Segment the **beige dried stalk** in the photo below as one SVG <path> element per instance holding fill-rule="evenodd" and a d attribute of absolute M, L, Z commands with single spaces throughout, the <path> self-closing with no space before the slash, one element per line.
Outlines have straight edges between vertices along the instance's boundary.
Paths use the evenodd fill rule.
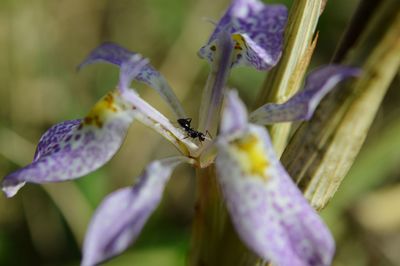
<path fill-rule="evenodd" d="M 269 72 L 261 90 L 255 107 L 258 107 L 268 102 L 279 103 L 284 102 L 299 90 L 311 57 L 317 39 L 313 42 L 313 38 L 318 20 L 326 1 L 316 0 L 306 1 L 294 1 L 290 11 L 287 28 L 285 32 L 285 39 L 282 57 L 278 65 Z M 291 123 L 283 123 L 272 125 L 269 130 L 276 153 L 280 155 L 285 148 L 291 127 Z"/>
<path fill-rule="evenodd" d="M 363 74 L 359 79 L 336 91 L 330 95 L 323 101 L 311 120 L 302 124 L 296 132 L 286 149 L 282 157 L 282 161 L 289 173 L 299 184 L 307 198 L 316 209 L 322 209 L 333 196 L 351 166 L 363 143 L 384 96 L 400 66 L 400 9 L 397 9 L 397 14 L 393 14 L 395 1 L 386 1 L 380 8 L 368 26 L 365 33 L 360 39 L 352 54 L 346 61 L 350 63 L 356 61 L 365 61 L 362 66 Z M 391 21 L 384 27 L 385 31 L 382 37 L 375 39 L 376 45 L 365 48 L 365 43 L 371 43 L 376 36 L 377 25 L 381 25 L 380 20 Z M 369 55 L 365 60 L 363 55 Z"/>

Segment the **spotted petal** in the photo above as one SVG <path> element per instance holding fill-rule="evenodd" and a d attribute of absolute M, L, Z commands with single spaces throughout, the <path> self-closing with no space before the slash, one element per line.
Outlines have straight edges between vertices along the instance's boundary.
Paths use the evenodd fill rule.
<path fill-rule="evenodd" d="M 133 119 L 130 105 L 120 96 L 119 91 L 115 91 L 109 93 L 98 102 L 84 119 L 73 120 L 63 122 L 52 127 L 44 134 L 40 140 L 32 163 L 6 176 L 2 182 L 2 188 L 8 197 L 14 196 L 21 187 L 27 182 L 35 183 L 58 182 L 78 178 L 95 170 L 110 160 L 120 147 L 125 137 L 128 128 Z"/>
<path fill-rule="evenodd" d="M 284 266 L 330 266 L 334 251 L 334 241 L 328 229 L 319 216 L 306 200 L 291 179 L 275 155 L 267 132 L 264 127 L 249 124 L 247 130 L 232 140 L 219 140 L 219 152 L 217 156 L 216 163 L 220 185 L 231 217 L 238 234 L 245 244 L 259 256 L 275 265 Z"/>
<path fill-rule="evenodd" d="M 320 68 L 310 73 L 306 79 L 304 89 L 296 94 L 286 102 L 282 104 L 277 104 L 269 103 L 262 106 L 250 114 L 250 120 L 251 122 L 264 125 L 281 122 L 286 122 L 310 119 L 319 103 L 325 95 L 329 92 L 341 81 L 347 78 L 357 76 L 360 74 L 360 70 L 356 68 L 338 65 L 329 65 Z"/>
<path fill-rule="evenodd" d="M 90 64 L 98 62 L 104 62 L 113 64 L 121 67 L 128 62 L 128 67 L 136 67 L 136 65 L 132 63 L 132 59 L 140 55 L 114 43 L 107 42 L 102 44 L 93 50 L 89 55 L 78 67 L 78 70 Z M 171 107 L 177 116 L 178 117 L 187 117 L 179 101 L 171 88 L 165 79 L 154 67 L 147 63 L 142 68 L 140 72 L 135 76 L 135 80 L 142 82 L 155 89 Z"/>
<path fill-rule="evenodd" d="M 161 199 L 165 185 L 174 168 L 180 163 L 189 160 L 184 157 L 174 157 L 150 163 L 144 172 L 139 178 L 137 184 L 131 187 L 124 188 L 114 192 L 105 199 L 97 209 L 91 222 L 84 242 L 83 253 L 83 260 L 82 265 L 87 266 L 96 265 L 103 261 L 119 254 L 125 250 L 138 236 L 148 218 L 158 205 Z"/>
<path fill-rule="evenodd" d="M 66 135 L 70 134 L 82 123 L 82 119 L 76 119 L 74 120 L 68 120 L 55 125 L 46 131 L 40 139 L 37 147 L 35 153 L 33 161 L 36 161 L 42 157 L 55 152 L 58 152 L 60 148 L 59 143 L 64 139 Z"/>
<path fill-rule="evenodd" d="M 264 70 L 269 69 L 277 63 L 281 55 L 283 47 L 283 34 L 287 19 L 287 8 L 282 5 L 267 5 L 258 0 L 233 0 L 230 6 L 218 23 L 207 44 L 199 50 L 199 56 L 212 62 L 216 49 L 216 40 L 219 36 L 221 31 L 227 31 L 231 34 L 235 44 L 235 53 L 232 66 L 239 65 L 246 65 L 254 67 L 259 70 Z"/>

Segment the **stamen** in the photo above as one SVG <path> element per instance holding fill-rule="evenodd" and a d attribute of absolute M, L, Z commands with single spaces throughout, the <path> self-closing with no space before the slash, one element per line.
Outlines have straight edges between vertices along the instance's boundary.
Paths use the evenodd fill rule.
<path fill-rule="evenodd" d="M 127 90 L 123 93 L 122 97 L 136 108 L 132 109 L 134 117 L 144 124 L 157 132 L 172 143 L 183 154 L 187 156 L 193 154 L 198 150 L 198 146 L 189 139 L 184 139 L 185 137 L 181 130 L 177 128 L 161 113 L 137 95 L 133 90 Z"/>
<path fill-rule="evenodd" d="M 199 130 L 203 132 L 209 131 L 211 135 L 216 135 L 217 131 L 225 85 L 230 72 L 234 45 L 232 41 L 231 35 L 227 29 L 223 29 L 219 34 L 216 44 L 210 47 L 211 51 L 215 51 L 213 58 L 214 58 L 209 76 L 203 93 L 200 111 L 200 117 Z"/>

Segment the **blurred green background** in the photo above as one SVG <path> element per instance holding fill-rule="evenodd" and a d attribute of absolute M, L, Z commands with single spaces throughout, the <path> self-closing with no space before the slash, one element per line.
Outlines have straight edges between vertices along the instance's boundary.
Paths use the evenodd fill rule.
<path fill-rule="evenodd" d="M 92 48 L 104 41 L 114 41 L 149 58 L 154 66 L 164 74 L 182 101 L 189 115 L 197 120 L 198 100 L 207 76 L 207 64 L 196 57 L 196 51 L 206 40 L 214 26 L 202 18 L 218 19 L 229 1 L 196 0 L 116 0 L 112 1 L 46 0 L 33 1 L 21 0 L 0 0 L 0 172 L 1 177 L 31 162 L 36 144 L 42 133 L 53 124 L 66 120 L 83 117 L 97 100 L 116 85 L 119 70 L 107 65 L 92 66 L 78 74 L 75 68 Z M 175 154 L 174 148 L 148 129 L 134 122 L 122 149 L 105 167 L 77 181 L 42 186 L 28 185 L 13 199 L 0 198 L 0 265 L 79 265 L 80 248 L 87 224 L 94 209 L 105 195 L 118 188 L 130 185 L 150 160 Z M 400 106 L 399 77 L 389 91 L 360 155 L 336 196 L 322 214 L 337 239 L 337 254 L 334 265 L 400 265 L 400 119 Z M 176 171 L 165 193 L 163 202 L 152 217 L 135 245 L 122 255 L 105 265 L 118 265 L 184 265 L 188 249 L 191 220 L 194 206 L 194 171 L 188 167 L 180 167 Z M 328 63 L 358 1 L 354 0 L 329 1 L 319 23 L 319 40 L 312 65 Z M 239 89 L 241 96 L 250 104 L 255 98 L 265 75 L 250 69 L 236 69 L 231 76 L 230 85 Z M 151 89 L 136 84 L 142 96 L 173 119 L 167 107 Z M 289 7 L 292 1 L 284 1 Z"/>

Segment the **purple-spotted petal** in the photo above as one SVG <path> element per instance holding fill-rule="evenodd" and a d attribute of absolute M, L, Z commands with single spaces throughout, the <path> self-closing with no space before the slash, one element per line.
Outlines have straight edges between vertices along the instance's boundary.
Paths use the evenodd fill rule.
<path fill-rule="evenodd" d="M 270 68 L 276 64 L 281 56 L 283 45 L 283 34 L 287 19 L 287 8 L 282 5 L 267 5 L 258 0 L 233 0 L 231 5 L 220 20 L 210 38 L 207 44 L 200 49 L 199 55 L 203 58 L 213 61 L 214 54 L 216 50 L 215 41 L 218 37 L 221 31 L 228 31 L 232 34 L 232 38 L 235 42 L 235 51 L 232 66 L 239 65 L 245 65 L 252 66 L 259 70 L 265 70 Z"/>
<path fill-rule="evenodd" d="M 2 188 L 8 197 L 13 197 L 25 182 L 36 183 L 56 182 L 74 179 L 90 173 L 106 163 L 117 151 L 121 145 L 124 139 L 128 128 L 133 119 L 131 107 L 120 95 L 118 90 L 109 93 L 105 96 L 94 106 L 89 114 L 83 120 L 74 120 L 63 122 L 52 127 L 44 134 L 40 140 L 32 163 L 6 176 L 2 182 Z"/>
<path fill-rule="evenodd" d="M 44 133 L 40 139 L 36 149 L 33 161 L 35 161 L 51 153 L 56 152 L 60 149 L 59 143 L 64 139 L 67 134 L 71 134 L 81 123 L 83 119 L 77 119 L 73 120 L 70 120 L 62 122 L 53 126 Z"/>
<path fill-rule="evenodd" d="M 165 185 L 174 168 L 181 162 L 189 162 L 187 158 L 183 157 L 174 157 L 150 163 L 144 172 L 139 178 L 137 184 L 132 187 L 123 188 L 110 194 L 101 204 L 96 211 L 89 226 L 84 243 L 82 265 L 87 266 L 96 265 L 101 262 L 119 254 L 125 250 L 138 236 L 148 218 L 158 205 L 161 199 Z"/>
<path fill-rule="evenodd" d="M 78 70 L 90 64 L 101 62 L 110 63 L 124 68 L 124 71 L 129 72 L 131 68 L 137 68 L 139 64 L 143 64 L 140 70 L 133 78 L 138 81 L 142 82 L 155 89 L 171 107 L 178 117 L 187 117 L 179 101 L 171 88 L 163 76 L 152 66 L 148 62 L 144 65 L 142 60 L 134 60 L 140 58 L 139 54 L 131 51 L 114 43 L 103 43 L 92 51 L 89 55 L 78 67 Z M 123 86 L 130 85 L 121 79 Z"/>
<path fill-rule="evenodd" d="M 316 212 L 308 203 L 291 179 L 275 155 L 266 130 L 262 126 L 249 125 L 248 131 L 235 140 L 227 142 L 219 142 L 219 152 L 217 156 L 216 163 L 220 185 L 223 192 L 232 221 L 240 237 L 248 247 L 265 260 L 271 261 L 273 265 L 286 266 L 326 266 L 330 265 L 334 252 L 334 241 L 328 229 Z"/>
<path fill-rule="evenodd" d="M 257 124 L 269 124 L 281 122 L 287 122 L 301 120 L 307 120 L 311 118 L 316 108 L 323 97 L 329 92 L 341 81 L 347 78 L 357 76 L 361 73 L 360 69 L 356 68 L 338 65 L 329 65 L 320 68 L 310 73 L 306 79 L 304 89 L 296 94 L 286 102 L 282 104 L 277 104 L 269 103 L 262 106 L 250 114 L 250 121 Z"/>

